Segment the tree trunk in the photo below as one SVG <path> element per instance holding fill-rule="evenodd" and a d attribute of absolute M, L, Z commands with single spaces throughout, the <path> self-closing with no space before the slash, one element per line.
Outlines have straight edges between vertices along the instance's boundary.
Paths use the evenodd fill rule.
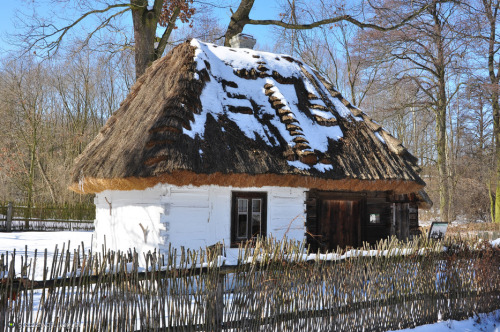
<path fill-rule="evenodd" d="M 130 0 L 133 6 L 132 11 L 133 24 L 134 28 L 135 52 L 136 80 L 144 73 L 146 69 L 155 60 L 155 39 L 159 13 L 155 13 L 154 9 L 148 10 L 148 0 Z"/>
<path fill-rule="evenodd" d="M 488 194 L 490 201 L 490 214 L 491 222 L 495 222 L 495 204 L 496 202 L 495 195 L 492 190 L 491 181 L 491 179 L 488 183 Z"/>
<path fill-rule="evenodd" d="M 449 190 L 447 160 L 446 120 L 447 108 L 446 82 L 445 67 L 445 52 L 443 42 L 442 27 L 443 23 L 438 12 L 436 2 L 431 8 L 431 13 L 434 20 L 434 43 L 437 53 L 437 58 L 435 64 L 437 83 L 437 102 L 435 111 L 436 121 L 436 130 L 437 140 L 436 145 L 438 157 L 437 158 L 439 182 L 440 200 L 440 217 L 442 221 L 449 222 Z"/>
<path fill-rule="evenodd" d="M 493 122 L 494 126 L 495 150 L 496 174 L 496 185 L 495 206 L 494 211 L 495 213 L 493 222 L 500 223 L 500 109 L 498 87 L 498 82 L 496 82 L 496 88 L 492 95 Z"/>
<path fill-rule="evenodd" d="M 448 222 L 449 191 L 448 184 L 447 168 L 446 143 L 446 108 L 443 109 L 442 106 L 438 106 L 438 110 L 436 110 L 436 122 L 437 144 L 436 142 L 438 156 L 437 157 L 440 197 L 440 217 L 443 222 Z"/>
<path fill-rule="evenodd" d="M 35 172 L 35 158 L 37 138 L 36 137 L 36 129 L 33 136 L 34 140 L 30 152 L 30 163 L 27 193 L 27 208 L 25 216 L 25 222 L 24 229 L 29 231 L 29 222 L 32 215 L 31 210 L 33 206 L 32 202 L 33 200 L 33 192 Z"/>
<path fill-rule="evenodd" d="M 38 167 L 40 171 L 40 173 L 49 190 L 50 195 L 53 203 L 56 204 L 57 201 L 54 188 L 47 175 L 46 172 L 43 167 L 38 156 L 38 154 L 35 155 L 35 156 Z"/>
<path fill-rule="evenodd" d="M 230 46 L 229 42 L 232 37 L 242 32 L 245 26 L 249 19 L 249 14 L 253 6 L 255 0 L 241 0 L 240 4 L 236 12 L 232 14 L 230 22 L 226 31 L 225 38 L 224 46 Z"/>
<path fill-rule="evenodd" d="M 500 4 L 497 0 L 494 5 L 483 0 L 484 11 L 490 24 L 490 30 L 488 50 L 488 68 L 489 76 L 492 88 L 491 95 L 491 103 L 493 114 L 494 135 L 495 147 L 496 179 L 496 190 L 494 212 L 494 222 L 500 223 L 500 106 L 499 102 L 500 94 L 499 88 L 500 76 L 500 61 L 497 65 L 496 72 L 495 74 L 495 55 L 497 55 L 497 41 L 496 24 L 498 16 L 498 11 Z"/>

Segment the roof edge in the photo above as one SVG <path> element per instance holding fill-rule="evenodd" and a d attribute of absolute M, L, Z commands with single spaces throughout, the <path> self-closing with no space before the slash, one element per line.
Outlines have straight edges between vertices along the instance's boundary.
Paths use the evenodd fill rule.
<path fill-rule="evenodd" d="M 171 173 L 167 173 L 154 177 L 143 178 L 135 177 L 106 179 L 98 178 L 90 178 L 86 177 L 77 183 L 74 183 L 68 188 L 78 193 L 88 194 L 101 192 L 105 190 L 142 190 L 153 187 L 159 183 L 170 184 L 180 186 L 191 185 L 195 186 L 210 185 L 241 187 L 262 187 L 267 186 L 290 187 L 298 187 L 323 190 L 341 190 L 358 192 L 365 191 L 393 191 L 398 194 L 405 194 L 417 192 L 425 187 L 425 185 L 414 181 L 396 179 L 392 180 L 328 179 L 292 174 L 283 175 L 275 174 L 258 174 L 254 175 L 246 174 L 237 174 L 233 173 L 229 174 L 218 173 L 208 174 L 198 174 L 191 171 L 183 170 L 176 170 Z"/>

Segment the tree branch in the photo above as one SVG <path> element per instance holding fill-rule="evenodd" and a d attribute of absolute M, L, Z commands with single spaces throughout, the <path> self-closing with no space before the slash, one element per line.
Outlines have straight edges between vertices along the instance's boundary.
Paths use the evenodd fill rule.
<path fill-rule="evenodd" d="M 29 43 L 29 47 L 27 48 L 27 52 L 31 51 L 39 42 L 45 41 L 49 38 L 54 36 L 59 35 L 56 40 L 48 43 L 44 48 L 48 50 L 48 52 L 55 51 L 56 53 L 62 40 L 66 33 L 89 16 L 96 14 L 101 14 L 109 11 L 113 9 L 118 8 L 128 7 L 127 9 L 118 13 L 122 14 L 128 10 L 132 9 L 133 5 L 129 4 L 114 4 L 107 7 L 103 9 L 98 9 L 89 11 L 85 13 L 77 19 L 70 24 L 66 26 L 61 28 L 57 28 L 53 25 L 43 26 L 38 27 L 41 28 L 53 27 L 56 30 L 48 34 L 44 34 L 40 37 Z M 117 16 L 116 14 L 111 17 Z"/>
<path fill-rule="evenodd" d="M 163 34 L 155 51 L 155 55 L 156 59 L 159 59 L 162 55 L 164 51 L 171 34 L 171 33 L 175 26 L 175 23 L 180 12 L 180 8 L 176 6 L 168 22 L 167 28 L 166 29 Z"/>
<path fill-rule="evenodd" d="M 129 8 L 122 10 L 112 15 L 107 18 L 97 27 L 91 32 L 88 34 L 83 43 L 83 45 L 87 45 L 90 40 L 96 32 L 109 25 L 111 20 L 114 18 L 119 16 L 131 9 Z"/>
<path fill-rule="evenodd" d="M 301 30 L 308 29 L 312 29 L 323 25 L 336 23 L 344 21 L 351 23 L 363 29 L 367 28 L 376 30 L 381 31 L 388 31 L 397 29 L 421 14 L 423 12 L 434 4 L 430 3 L 422 7 L 418 10 L 413 13 L 402 20 L 397 24 L 388 27 L 380 26 L 375 24 L 362 22 L 356 19 L 349 15 L 343 15 L 310 23 L 308 24 L 297 24 L 287 23 L 282 21 L 276 20 L 257 20 L 249 19 L 242 23 L 246 24 L 255 25 L 274 25 L 289 29 L 297 29 Z"/>

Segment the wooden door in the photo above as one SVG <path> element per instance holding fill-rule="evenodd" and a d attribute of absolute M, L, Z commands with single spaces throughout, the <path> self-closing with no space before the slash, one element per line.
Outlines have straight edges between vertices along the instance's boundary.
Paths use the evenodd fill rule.
<path fill-rule="evenodd" d="M 323 199 L 321 202 L 321 209 L 320 224 L 322 239 L 322 248 L 328 250 L 336 250 L 338 246 L 342 248 L 351 247 L 357 247 L 361 241 L 361 210 L 362 206 L 360 200 L 349 200 Z"/>

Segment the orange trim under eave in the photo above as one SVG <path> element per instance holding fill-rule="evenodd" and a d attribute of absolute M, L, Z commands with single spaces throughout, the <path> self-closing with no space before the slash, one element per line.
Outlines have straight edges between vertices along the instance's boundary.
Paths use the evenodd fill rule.
<path fill-rule="evenodd" d="M 224 174 L 220 173 L 206 174 L 197 174 L 191 171 L 177 170 L 170 173 L 165 174 L 155 177 L 141 178 L 135 177 L 108 179 L 90 178 L 85 178 L 78 183 L 74 183 L 68 188 L 78 193 L 97 193 L 106 190 L 142 190 L 153 187 L 161 183 L 179 186 L 190 185 L 196 186 L 211 185 L 239 187 L 260 187 L 267 186 L 290 187 L 299 187 L 323 190 L 341 190 L 358 192 L 365 191 L 394 191 L 395 193 L 402 194 L 416 192 L 425 186 L 414 181 L 404 180 L 375 180 L 341 179 L 337 180 L 312 177 L 293 174 L 288 175 L 268 174 L 248 175 L 250 174 Z"/>

